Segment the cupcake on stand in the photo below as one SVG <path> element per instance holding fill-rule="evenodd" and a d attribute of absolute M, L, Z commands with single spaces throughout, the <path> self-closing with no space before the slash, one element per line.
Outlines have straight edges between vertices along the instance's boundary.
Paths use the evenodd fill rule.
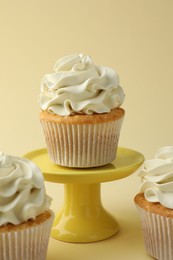
<path fill-rule="evenodd" d="M 119 78 L 117 73 L 113 69 L 103 66 L 96 66 L 89 56 L 85 56 L 82 54 L 74 54 L 60 59 L 56 62 L 53 73 L 44 76 L 41 83 L 41 91 L 39 97 L 39 103 L 41 108 L 40 117 L 41 124 L 43 129 L 49 155 L 51 159 L 54 163 L 62 166 L 84 168 L 101 166 L 109 163 L 115 160 L 121 128 L 125 113 L 124 109 L 120 108 L 124 100 L 124 94 L 123 90 L 119 84 Z"/>

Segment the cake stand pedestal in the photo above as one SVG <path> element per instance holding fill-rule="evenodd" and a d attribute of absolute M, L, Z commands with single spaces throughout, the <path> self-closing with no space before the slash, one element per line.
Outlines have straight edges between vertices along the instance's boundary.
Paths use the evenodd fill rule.
<path fill-rule="evenodd" d="M 115 234 L 119 230 L 119 226 L 115 218 L 106 211 L 102 205 L 101 198 L 101 183 L 120 179 L 128 176 L 131 174 L 142 164 L 144 157 L 141 153 L 130 149 L 118 147 L 116 160 L 111 163 L 104 166 L 93 168 L 68 168 L 53 164 L 49 158 L 47 151 L 47 149 L 42 149 L 31 151 L 23 156 L 33 161 L 39 166 L 43 173 L 46 181 L 64 184 L 64 204 L 61 210 L 56 215 L 51 234 L 53 238 L 63 241 L 80 243 L 97 241 L 105 239 Z"/>

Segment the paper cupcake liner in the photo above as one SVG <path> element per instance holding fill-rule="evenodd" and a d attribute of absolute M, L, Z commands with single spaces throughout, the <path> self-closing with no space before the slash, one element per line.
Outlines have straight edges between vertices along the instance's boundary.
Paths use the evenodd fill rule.
<path fill-rule="evenodd" d="M 17 231 L 14 231 L 0 232 L 0 260 L 45 260 L 46 258 L 48 245 L 51 229 L 53 223 L 54 215 L 50 210 L 51 214 L 51 215 L 48 219 L 41 223 L 31 227 L 27 227 L 26 229 L 22 229 Z"/>
<path fill-rule="evenodd" d="M 41 120 L 42 127 L 44 131 L 46 141 L 49 155 L 53 162 L 60 165 L 71 167 L 93 167 L 103 165 L 111 162 L 115 159 L 119 138 L 120 131 L 123 121 L 123 117 L 117 120 L 104 123 L 90 124 L 80 124 L 76 125 L 70 124 L 60 124 L 51 121 Z"/>
<path fill-rule="evenodd" d="M 172 260 L 173 258 L 173 219 L 149 212 L 136 205 L 140 216 L 143 233 L 145 248 L 149 255 L 157 259 L 162 260 Z"/>

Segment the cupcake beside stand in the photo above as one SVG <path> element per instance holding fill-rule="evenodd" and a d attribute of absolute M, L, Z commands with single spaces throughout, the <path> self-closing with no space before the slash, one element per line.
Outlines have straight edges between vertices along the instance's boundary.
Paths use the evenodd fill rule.
<path fill-rule="evenodd" d="M 54 218 L 54 214 L 50 207 L 52 199 L 46 194 L 43 175 L 38 167 L 31 161 L 27 159 L 9 155 L 2 152 L 0 154 L 0 223 L 0 259 L 3 260 L 45 260 L 46 258 L 49 239 Z"/>
<path fill-rule="evenodd" d="M 142 167 L 139 168 L 138 172 L 141 182 L 138 194 L 135 196 L 134 201 L 136 205 L 141 223 L 145 247 L 148 254 L 156 259 L 161 260 L 173 260 L 173 146 L 165 146 L 156 151 L 154 158 L 149 160 L 145 160 Z"/>

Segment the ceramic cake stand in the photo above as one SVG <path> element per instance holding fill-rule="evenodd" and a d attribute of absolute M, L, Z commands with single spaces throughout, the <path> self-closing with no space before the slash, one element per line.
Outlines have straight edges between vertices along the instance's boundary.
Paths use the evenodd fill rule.
<path fill-rule="evenodd" d="M 43 173 L 46 181 L 64 184 L 64 204 L 61 211 L 56 214 L 51 234 L 52 237 L 59 240 L 69 242 L 92 242 L 105 239 L 115 234 L 118 230 L 119 226 L 116 220 L 103 208 L 101 200 L 101 183 L 120 179 L 128 176 L 134 172 L 142 163 L 144 159 L 143 155 L 136 151 L 124 148 L 118 148 L 116 160 L 111 163 L 104 166 L 93 168 L 69 168 L 53 164 L 49 158 L 47 151 L 47 149 L 41 149 L 29 152 L 23 156 L 33 161 L 39 166 Z"/>

